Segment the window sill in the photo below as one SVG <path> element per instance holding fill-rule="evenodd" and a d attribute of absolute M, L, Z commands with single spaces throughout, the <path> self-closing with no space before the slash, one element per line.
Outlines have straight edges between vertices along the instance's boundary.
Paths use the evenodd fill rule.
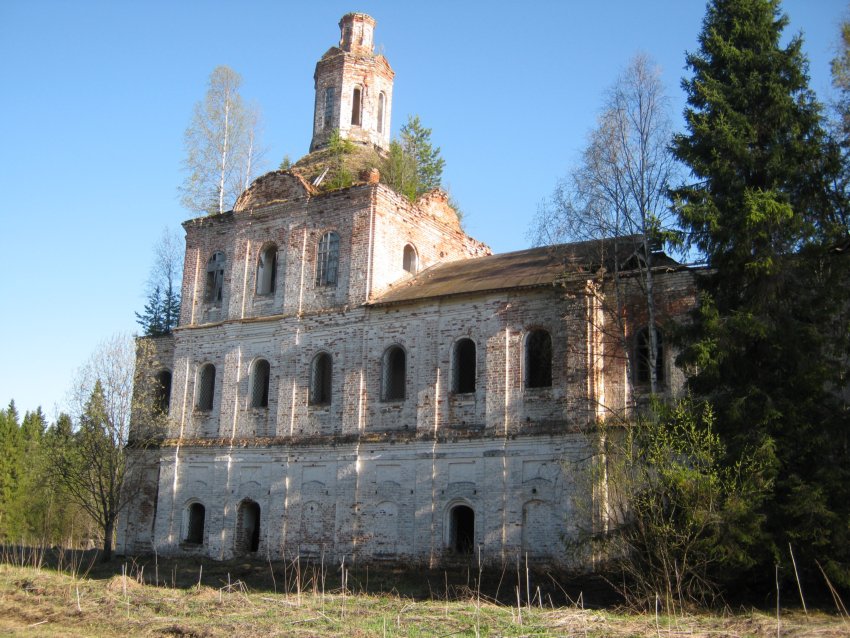
<path fill-rule="evenodd" d="M 526 387 L 523 389 L 523 393 L 526 398 L 533 399 L 548 399 L 552 398 L 553 390 L 552 386 L 546 386 L 542 387 Z"/>
<path fill-rule="evenodd" d="M 321 404 L 308 404 L 308 409 L 313 413 L 325 414 L 330 412 L 331 404 L 329 403 L 325 403 Z"/>

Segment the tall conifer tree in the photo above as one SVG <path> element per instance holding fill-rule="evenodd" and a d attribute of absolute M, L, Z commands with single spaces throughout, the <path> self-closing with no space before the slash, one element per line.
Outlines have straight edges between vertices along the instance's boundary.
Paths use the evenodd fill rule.
<path fill-rule="evenodd" d="M 828 248 L 842 232 L 836 225 L 828 185 L 837 167 L 837 156 L 829 149 L 821 124 L 821 109 L 810 89 L 800 35 L 781 46 L 781 35 L 788 22 L 776 0 L 714 0 L 709 3 L 697 51 L 686 58 L 693 75 L 682 83 L 689 99 L 685 114 L 688 132 L 674 137 L 675 154 L 689 167 L 696 183 L 674 191 L 677 211 L 693 245 L 704 253 L 711 271 L 700 280 L 700 304 L 683 358 L 692 368 L 691 388 L 714 403 L 719 428 L 736 451 L 746 446 L 774 447 L 776 471 L 773 493 L 764 511 L 773 555 L 762 556 L 763 561 L 787 563 L 789 542 L 803 568 L 816 572 L 815 559 L 830 567 L 833 575 L 850 584 L 848 539 L 850 466 L 847 449 L 847 424 L 831 389 L 840 372 L 841 360 L 831 342 L 832 326 L 841 296 Z"/>

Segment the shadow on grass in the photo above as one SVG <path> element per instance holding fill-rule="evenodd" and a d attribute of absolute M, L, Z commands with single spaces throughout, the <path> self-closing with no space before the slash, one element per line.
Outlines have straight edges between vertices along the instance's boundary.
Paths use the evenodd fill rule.
<path fill-rule="evenodd" d="M 7 546 L 0 553 L 0 562 L 20 566 L 46 568 L 92 579 L 107 579 L 123 574 L 149 585 L 185 589 L 200 585 L 217 589 L 242 585 L 252 591 L 310 595 L 343 591 L 343 578 L 346 592 L 357 594 L 393 594 L 415 600 L 466 600 L 480 595 L 482 599 L 516 606 L 519 599 L 524 606 L 530 600 L 534 606 L 551 607 L 578 605 L 588 608 L 602 608 L 622 602 L 608 583 L 599 576 L 571 573 L 538 566 L 527 570 L 524 564 L 483 564 L 480 571 L 476 560 L 456 561 L 450 566 L 433 568 L 413 563 L 383 562 L 344 564 L 330 564 L 326 561 L 297 557 L 270 561 L 255 555 L 221 561 L 197 557 L 166 557 L 154 555 L 116 556 L 109 562 L 101 562 L 99 550 L 76 550 L 57 547 Z"/>

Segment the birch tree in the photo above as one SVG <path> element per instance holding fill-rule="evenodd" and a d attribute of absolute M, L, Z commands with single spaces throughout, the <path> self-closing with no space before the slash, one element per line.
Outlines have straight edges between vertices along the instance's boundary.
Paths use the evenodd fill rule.
<path fill-rule="evenodd" d="M 187 174 L 180 188 L 181 202 L 189 210 L 211 214 L 222 213 L 231 207 L 239 195 L 249 184 L 257 169 L 257 164 L 263 153 L 259 138 L 260 112 L 256 106 L 246 106 L 240 94 L 241 76 L 227 66 L 218 66 L 211 73 L 205 98 L 196 104 L 191 121 L 184 135 L 185 152 L 184 168 Z"/>
<path fill-rule="evenodd" d="M 676 166 L 669 149 L 671 130 L 668 105 L 658 69 L 647 56 L 638 53 L 608 92 L 596 127 L 590 134 L 579 165 L 557 185 L 551 197 L 541 205 L 531 231 L 532 240 L 538 245 L 568 241 L 600 240 L 600 245 L 613 246 L 614 255 L 621 255 L 626 248 L 637 257 L 630 262 L 630 268 L 637 268 L 645 302 L 648 326 L 655 327 L 658 319 L 654 295 L 653 261 L 657 250 L 675 237 L 667 196 L 668 185 Z M 648 367 L 651 393 L 658 391 L 658 346 L 656 330 L 648 329 Z M 614 259 L 614 291 L 617 317 L 622 318 L 624 314 L 618 259 Z M 618 326 L 626 354 L 633 349 L 626 347 L 624 326 Z M 631 367 L 636 362 L 626 359 Z M 605 245 L 601 240 L 612 240 Z"/>

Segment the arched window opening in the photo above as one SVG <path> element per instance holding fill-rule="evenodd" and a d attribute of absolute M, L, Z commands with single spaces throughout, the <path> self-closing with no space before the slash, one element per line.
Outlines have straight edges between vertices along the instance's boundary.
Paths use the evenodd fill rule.
<path fill-rule="evenodd" d="M 167 414 L 169 410 L 170 398 L 172 383 L 172 375 L 170 371 L 166 370 L 162 370 L 156 375 L 155 392 L 154 398 L 156 407 L 164 414 Z"/>
<path fill-rule="evenodd" d="M 277 257 L 277 246 L 273 244 L 264 248 L 259 255 L 256 280 L 256 294 L 261 295 L 269 295 L 274 293 L 276 281 Z"/>
<path fill-rule="evenodd" d="M 333 87 L 327 87 L 325 90 L 325 98 L 323 120 L 323 124 L 324 128 L 332 127 L 335 96 L 335 92 Z"/>
<path fill-rule="evenodd" d="M 210 303 L 218 303 L 222 301 L 224 275 L 225 261 L 225 256 L 223 252 L 217 251 L 209 259 L 206 270 L 205 302 Z"/>
<path fill-rule="evenodd" d="M 245 500 L 238 507 L 237 518 L 236 549 L 237 553 L 252 553 L 258 551 L 260 536 L 260 506 L 256 502 L 249 500 Z"/>
<path fill-rule="evenodd" d="M 418 269 L 418 257 L 415 249 L 410 243 L 404 246 L 403 255 L 403 269 L 411 274 L 415 274 Z"/>
<path fill-rule="evenodd" d="M 384 91 L 379 94 L 378 102 L 377 125 L 377 132 L 383 133 L 384 127 L 384 117 L 386 97 Z"/>
<path fill-rule="evenodd" d="M 209 411 L 213 408 L 215 385 L 216 370 L 214 365 L 210 364 L 206 364 L 200 369 L 196 404 L 196 408 L 201 411 Z"/>
<path fill-rule="evenodd" d="M 406 389 L 406 353 L 400 346 L 392 346 L 384 352 L 382 371 L 382 400 L 387 401 L 399 401 L 405 399 Z"/>
<path fill-rule="evenodd" d="M 321 286 L 336 286 L 338 275 L 339 251 L 339 235 L 335 232 L 328 232 L 323 235 L 318 246 L 317 256 L 316 285 Z"/>
<path fill-rule="evenodd" d="M 251 403 L 251 407 L 256 408 L 264 408 L 268 407 L 270 376 L 270 366 L 269 362 L 263 359 L 259 359 L 254 363 L 252 374 Z"/>
<path fill-rule="evenodd" d="M 473 509 L 465 505 L 457 505 L 451 510 L 450 521 L 450 530 L 449 545 L 452 550 L 459 554 L 472 554 L 474 547 L 474 541 L 475 515 Z"/>
<path fill-rule="evenodd" d="M 552 343 L 550 334 L 544 330 L 534 330 L 528 336 L 526 340 L 525 365 L 525 387 L 530 388 L 552 387 Z"/>
<path fill-rule="evenodd" d="M 311 367 L 311 374 L 309 400 L 310 405 L 327 405 L 331 403 L 332 378 L 332 358 L 328 353 L 323 352 L 316 355 L 313 360 Z"/>
<path fill-rule="evenodd" d="M 361 90 L 358 86 L 353 89 L 352 101 L 351 126 L 361 126 Z"/>
<path fill-rule="evenodd" d="M 637 384 L 649 384 L 651 380 L 651 348 L 649 327 L 641 330 L 637 335 L 635 376 Z M 662 331 L 656 327 L 655 331 L 656 341 L 656 357 L 655 362 L 656 382 L 660 384 L 665 381 L 663 336 Z"/>
<path fill-rule="evenodd" d="M 476 345 L 471 339 L 465 338 L 459 340 L 455 345 L 454 349 L 452 377 L 452 391 L 459 394 L 470 393 L 474 393 L 476 388 Z"/>
<path fill-rule="evenodd" d="M 188 520 L 184 542 L 194 544 L 203 544 L 204 540 L 205 512 L 205 508 L 203 504 L 195 502 L 190 505 L 188 509 Z"/>

